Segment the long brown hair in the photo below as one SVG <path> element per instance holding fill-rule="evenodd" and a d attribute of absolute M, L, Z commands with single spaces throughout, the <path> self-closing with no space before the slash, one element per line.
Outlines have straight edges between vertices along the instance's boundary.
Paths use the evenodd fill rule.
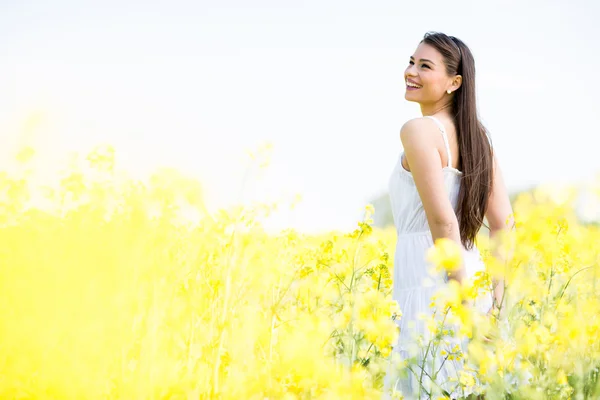
<path fill-rule="evenodd" d="M 483 124 L 479 121 L 476 104 L 475 75 L 475 65 L 473 55 L 467 46 L 460 39 L 438 32 L 427 32 L 422 41 L 438 50 L 444 58 L 447 72 L 449 76 L 462 75 L 462 85 L 455 91 L 452 103 L 452 116 L 455 123 L 459 148 L 458 169 L 463 172 L 460 182 L 457 210 L 457 217 L 462 244 L 468 249 L 472 249 L 477 234 L 483 224 L 493 180 L 493 158 L 491 138 Z"/>

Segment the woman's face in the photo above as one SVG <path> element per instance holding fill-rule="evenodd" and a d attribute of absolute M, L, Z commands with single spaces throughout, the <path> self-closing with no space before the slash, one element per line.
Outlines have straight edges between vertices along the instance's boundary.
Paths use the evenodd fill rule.
<path fill-rule="evenodd" d="M 433 47 L 424 43 L 420 43 L 413 56 L 410 57 L 409 64 L 406 69 L 404 75 L 406 87 L 405 100 L 421 103 L 435 103 L 447 96 L 446 90 L 452 90 L 451 84 L 451 80 L 447 74 L 442 55 Z"/>

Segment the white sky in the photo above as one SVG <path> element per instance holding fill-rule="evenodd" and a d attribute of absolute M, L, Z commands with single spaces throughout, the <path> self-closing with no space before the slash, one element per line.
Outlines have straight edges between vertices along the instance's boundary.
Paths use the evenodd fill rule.
<path fill-rule="evenodd" d="M 353 229 L 367 201 L 387 190 L 387 181 L 401 149 L 399 130 L 405 120 L 421 115 L 418 105 L 404 101 L 403 71 L 425 31 L 435 30 L 459 37 L 470 47 L 476 59 L 479 113 L 492 135 L 510 191 L 550 181 L 571 182 L 589 180 L 600 171 L 599 147 L 600 39 L 600 6 L 594 1 L 507 1 L 501 2 L 432 0 L 427 2 L 379 1 L 252 1 L 162 1 L 3 1 L 0 5 L 0 138 L 5 152 L 28 114 L 38 109 L 46 112 L 45 133 L 47 151 L 86 148 L 98 142 L 114 143 L 125 167 L 143 174 L 160 164 L 173 166 L 200 178 L 205 184 L 208 204 L 213 208 L 247 200 L 273 200 L 302 192 L 303 200 L 294 212 L 282 214 L 271 222 L 270 227 L 294 227 L 301 230 Z M 259 181 L 251 180 L 240 198 L 246 149 L 253 149 L 265 142 L 274 143 L 270 167 Z"/>

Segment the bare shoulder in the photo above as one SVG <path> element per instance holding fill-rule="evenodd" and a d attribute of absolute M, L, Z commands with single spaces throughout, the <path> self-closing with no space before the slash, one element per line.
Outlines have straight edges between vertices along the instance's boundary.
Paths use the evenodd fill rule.
<path fill-rule="evenodd" d="M 434 121 L 429 118 L 423 117 L 417 117 L 409 120 L 402 125 L 400 132 L 400 137 L 404 147 L 411 146 L 419 147 L 424 146 L 436 145 L 436 143 L 438 128 Z"/>

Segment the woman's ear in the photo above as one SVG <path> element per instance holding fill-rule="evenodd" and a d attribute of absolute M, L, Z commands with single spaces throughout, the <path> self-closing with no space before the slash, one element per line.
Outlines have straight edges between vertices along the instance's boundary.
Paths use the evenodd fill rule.
<path fill-rule="evenodd" d="M 452 84 L 453 88 L 453 92 L 454 91 L 461 87 L 462 81 L 462 76 L 460 75 L 456 75 L 453 80 Z"/>

